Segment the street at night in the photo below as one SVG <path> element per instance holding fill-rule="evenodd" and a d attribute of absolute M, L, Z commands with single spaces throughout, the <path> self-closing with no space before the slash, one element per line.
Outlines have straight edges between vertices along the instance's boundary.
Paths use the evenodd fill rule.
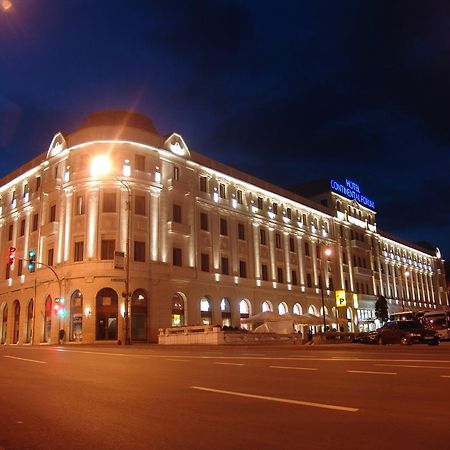
<path fill-rule="evenodd" d="M 5 346 L 0 349 L 0 402 L 3 411 L 0 417 L 0 449 L 75 449 L 84 448 L 107 449 L 226 449 L 283 449 L 294 448 L 315 449 L 344 448 L 348 449 L 447 448 L 450 435 L 448 427 L 448 392 L 450 380 L 450 344 L 443 343 L 438 347 L 418 346 L 370 346 L 348 345 L 264 347 L 208 346 L 167 347 L 154 345 L 112 346 L 61 346 L 21 347 Z"/>

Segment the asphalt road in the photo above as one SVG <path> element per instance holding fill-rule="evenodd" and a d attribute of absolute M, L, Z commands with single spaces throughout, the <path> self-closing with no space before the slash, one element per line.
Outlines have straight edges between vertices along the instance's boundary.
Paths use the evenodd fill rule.
<path fill-rule="evenodd" d="M 21 449 L 194 449 L 422 449 L 445 450 L 450 446 L 449 406 L 450 400 L 450 342 L 437 347 L 392 345 L 383 347 L 356 345 L 261 347 L 226 346 L 222 347 L 102 346 L 0 347 L 0 450 Z"/>

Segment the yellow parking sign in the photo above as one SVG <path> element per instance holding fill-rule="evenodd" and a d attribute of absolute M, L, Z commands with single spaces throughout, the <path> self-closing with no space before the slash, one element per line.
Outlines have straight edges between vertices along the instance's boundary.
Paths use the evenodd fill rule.
<path fill-rule="evenodd" d="M 345 290 L 337 290 L 335 291 L 336 297 L 336 306 L 339 307 L 345 307 L 346 305 L 346 294 Z"/>

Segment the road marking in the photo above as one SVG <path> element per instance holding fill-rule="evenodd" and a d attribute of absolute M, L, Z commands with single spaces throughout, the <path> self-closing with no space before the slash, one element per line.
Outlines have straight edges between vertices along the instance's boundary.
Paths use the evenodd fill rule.
<path fill-rule="evenodd" d="M 356 412 L 360 410 L 357 408 L 348 407 L 335 405 L 318 403 L 275 397 L 265 396 L 232 391 L 222 390 L 215 389 L 197 386 L 191 386 L 192 389 L 221 394 L 264 400 L 297 405 L 314 407 L 318 408 L 335 410 L 349 412 Z"/>
<path fill-rule="evenodd" d="M 446 378 L 450 378 L 450 375 L 442 375 L 439 377 Z"/>
<path fill-rule="evenodd" d="M 377 366 L 392 367 L 396 367 L 415 368 L 420 368 L 439 369 L 450 369 L 450 367 L 434 366 L 414 365 L 404 365 L 386 364 L 374 364 Z"/>
<path fill-rule="evenodd" d="M 286 369 L 301 370 L 307 370 L 312 371 L 319 370 L 316 368 L 302 367 L 284 366 L 272 366 L 271 364 L 270 368 Z"/>
<path fill-rule="evenodd" d="M 397 375 L 397 373 L 391 372 L 386 372 L 368 371 L 351 370 L 347 370 L 346 372 L 350 373 L 354 373 L 371 374 L 388 375 Z"/>
<path fill-rule="evenodd" d="M 168 361 L 181 362 L 191 362 L 191 360 L 177 359 L 171 359 L 167 358 L 166 360 Z"/>
<path fill-rule="evenodd" d="M 46 364 L 47 363 L 46 361 L 42 361 L 30 359 L 23 358 L 11 356 L 5 356 L 3 357 L 12 359 L 25 361 L 30 362 L 38 363 L 42 364 Z"/>
<path fill-rule="evenodd" d="M 240 366 L 244 366 L 244 364 L 242 363 L 236 363 L 220 362 L 214 362 L 214 364 L 223 365 Z"/>

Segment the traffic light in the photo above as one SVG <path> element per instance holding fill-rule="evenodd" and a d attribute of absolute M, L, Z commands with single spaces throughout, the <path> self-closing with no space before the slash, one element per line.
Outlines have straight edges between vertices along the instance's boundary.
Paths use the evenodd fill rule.
<path fill-rule="evenodd" d="M 28 255 L 28 270 L 31 272 L 35 272 L 36 262 L 36 251 L 34 250 L 29 250 Z"/>
<path fill-rule="evenodd" d="M 7 264 L 9 265 L 13 265 L 14 263 L 14 261 L 16 249 L 15 247 L 10 247 L 9 250 Z"/>
<path fill-rule="evenodd" d="M 60 298 L 55 298 L 55 302 L 54 309 L 55 312 L 58 316 L 63 317 L 65 316 L 64 302 L 64 298 L 62 297 Z"/>

